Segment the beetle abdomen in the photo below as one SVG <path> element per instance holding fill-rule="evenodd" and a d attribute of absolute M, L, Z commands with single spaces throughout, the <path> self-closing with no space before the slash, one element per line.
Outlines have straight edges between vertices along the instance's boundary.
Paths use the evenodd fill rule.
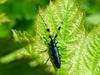
<path fill-rule="evenodd" d="M 57 47 L 53 47 L 52 50 L 52 54 L 54 61 L 56 67 L 59 68 L 60 68 L 61 63 L 60 58 L 58 51 L 58 48 Z"/>

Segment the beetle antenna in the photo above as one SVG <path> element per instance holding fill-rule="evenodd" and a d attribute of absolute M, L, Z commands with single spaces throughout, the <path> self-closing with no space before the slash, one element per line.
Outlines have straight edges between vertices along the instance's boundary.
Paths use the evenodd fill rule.
<path fill-rule="evenodd" d="M 54 37 L 54 39 L 56 39 L 58 35 L 61 28 L 61 26 L 59 26 L 57 30 L 57 32 Z"/>
<path fill-rule="evenodd" d="M 42 16 L 42 14 L 41 16 L 39 12 L 39 15 L 45 26 L 48 33 L 49 33 L 49 37 L 52 41 L 52 36 L 50 34 L 50 30 L 47 26 L 47 25 L 44 20 Z"/>
<path fill-rule="evenodd" d="M 39 15 L 43 22 L 46 28 L 47 28 L 48 30 L 47 25 L 44 20 L 42 16 L 42 14 L 41 16 L 39 12 Z"/>

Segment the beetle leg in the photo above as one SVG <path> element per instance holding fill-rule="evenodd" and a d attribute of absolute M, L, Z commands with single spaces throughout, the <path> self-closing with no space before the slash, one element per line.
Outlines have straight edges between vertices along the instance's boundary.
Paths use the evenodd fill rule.
<path fill-rule="evenodd" d="M 44 64 L 45 64 L 49 61 L 50 57 L 49 57 Z"/>
<path fill-rule="evenodd" d="M 44 52 L 48 51 L 47 48 L 46 50 L 40 51 L 40 53 L 44 53 Z"/>

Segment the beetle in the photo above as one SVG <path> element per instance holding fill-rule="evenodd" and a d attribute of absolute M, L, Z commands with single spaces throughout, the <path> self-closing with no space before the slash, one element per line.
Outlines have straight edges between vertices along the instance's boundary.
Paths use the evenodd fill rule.
<path fill-rule="evenodd" d="M 60 58 L 61 58 L 58 50 L 57 41 L 56 42 L 57 33 L 54 38 L 50 35 L 49 36 L 50 40 L 51 38 L 49 45 L 51 47 L 49 47 L 51 51 L 51 53 L 54 63 L 57 68 L 60 68 L 61 64 L 61 62 Z M 59 29 L 60 29 L 60 28 L 59 27 Z"/>
<path fill-rule="evenodd" d="M 57 32 L 54 37 L 51 35 L 50 34 L 50 29 L 48 28 L 46 28 L 46 30 L 49 34 L 50 42 L 49 41 L 48 46 L 50 50 L 53 61 L 54 64 L 56 68 L 60 68 L 61 66 L 61 58 L 58 50 L 57 41 L 56 39 L 58 35 Z M 39 14 L 39 15 L 46 27 L 47 27 L 47 25 L 44 20 L 42 16 Z M 56 32 L 60 31 L 61 27 L 60 27 L 56 30 L 59 30 Z"/>

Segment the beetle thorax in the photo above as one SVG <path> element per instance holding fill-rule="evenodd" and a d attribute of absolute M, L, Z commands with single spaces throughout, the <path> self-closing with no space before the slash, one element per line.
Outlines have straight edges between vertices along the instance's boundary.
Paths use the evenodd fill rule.
<path fill-rule="evenodd" d="M 56 47 L 56 41 L 55 40 L 51 40 L 51 43 L 52 47 Z"/>

